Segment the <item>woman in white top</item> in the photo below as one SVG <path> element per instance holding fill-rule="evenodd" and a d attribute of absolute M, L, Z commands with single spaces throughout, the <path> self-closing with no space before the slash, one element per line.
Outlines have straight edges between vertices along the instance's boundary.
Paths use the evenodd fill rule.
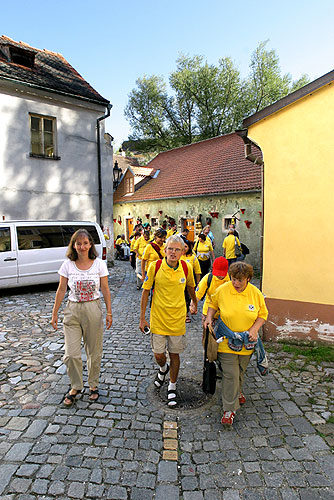
<path fill-rule="evenodd" d="M 51 323 L 55 330 L 57 330 L 59 308 L 69 286 L 69 300 L 64 311 L 64 319 L 65 353 L 63 359 L 71 383 L 71 387 L 63 402 L 66 407 L 70 407 L 83 389 L 83 371 L 81 353 L 81 339 L 82 337 L 87 357 L 88 380 L 91 401 L 95 401 L 99 398 L 98 385 L 101 364 L 103 332 L 103 323 L 99 289 L 101 288 L 107 310 L 106 319 L 106 328 L 110 328 L 112 324 L 111 297 L 108 285 L 108 272 L 106 263 L 97 257 L 97 252 L 91 235 L 84 229 L 80 229 L 72 235 L 66 255 L 68 259 L 63 263 L 59 270 L 60 280 L 56 294 Z"/>

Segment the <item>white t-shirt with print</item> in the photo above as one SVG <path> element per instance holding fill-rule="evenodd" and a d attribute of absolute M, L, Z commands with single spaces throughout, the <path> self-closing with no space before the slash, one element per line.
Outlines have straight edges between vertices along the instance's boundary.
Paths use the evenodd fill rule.
<path fill-rule="evenodd" d="M 106 263 L 97 257 L 90 268 L 86 270 L 82 270 L 78 269 L 74 261 L 68 260 L 64 261 L 57 273 L 68 279 L 68 285 L 70 289 L 69 294 L 69 300 L 75 302 L 85 302 L 95 300 L 100 298 L 100 278 L 107 276 L 109 274 Z"/>

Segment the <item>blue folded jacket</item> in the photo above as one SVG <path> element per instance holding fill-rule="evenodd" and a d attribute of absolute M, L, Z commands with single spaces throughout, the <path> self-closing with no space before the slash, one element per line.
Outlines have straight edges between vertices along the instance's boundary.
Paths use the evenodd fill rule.
<path fill-rule="evenodd" d="M 228 345 L 230 349 L 237 352 L 241 351 L 243 346 L 248 350 L 254 350 L 255 354 L 257 358 L 257 367 L 262 377 L 268 373 L 268 359 L 262 342 L 259 336 L 256 342 L 254 342 L 249 340 L 249 331 L 235 332 L 228 328 L 223 321 L 219 318 L 216 325 L 215 330 L 215 335 L 218 343 L 225 336 L 228 340 Z"/>

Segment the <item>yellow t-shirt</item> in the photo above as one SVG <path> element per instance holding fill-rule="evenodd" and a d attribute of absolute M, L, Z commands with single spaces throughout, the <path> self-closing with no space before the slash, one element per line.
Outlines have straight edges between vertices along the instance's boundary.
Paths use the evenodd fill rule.
<path fill-rule="evenodd" d="M 118 237 L 115 244 L 118 245 L 124 244 L 128 244 L 128 242 L 124 239 L 123 239 L 120 237 Z"/>
<path fill-rule="evenodd" d="M 238 293 L 233 286 L 231 280 L 218 288 L 216 292 L 212 296 L 208 307 L 212 307 L 217 310 L 219 310 L 219 314 L 222 320 L 231 331 L 239 332 L 248 330 L 254 323 L 258 317 L 262 318 L 266 320 L 268 316 L 268 312 L 262 292 L 256 287 L 249 283 L 243 292 Z M 252 353 L 252 350 L 246 350 L 243 346 L 242 350 L 237 352 L 232 350 L 228 347 L 228 341 L 226 337 L 218 346 L 218 352 L 230 353 L 242 355 L 248 355 Z"/>
<path fill-rule="evenodd" d="M 190 254 L 192 255 L 183 255 L 182 254 L 181 259 L 189 263 L 192 267 L 195 274 L 201 274 L 201 270 L 199 262 L 197 256 L 194 254 Z"/>
<path fill-rule="evenodd" d="M 178 230 L 172 229 L 171 229 L 167 231 L 166 239 L 167 239 L 171 236 L 173 235 L 180 234 L 176 231 Z"/>
<path fill-rule="evenodd" d="M 210 238 L 207 237 L 205 242 L 204 243 L 200 240 L 197 240 L 194 245 L 194 249 L 196 252 L 198 259 L 204 261 L 208 260 L 210 258 L 210 254 L 213 250 L 212 244 Z"/>
<path fill-rule="evenodd" d="M 231 259 L 236 258 L 235 251 L 235 239 L 236 239 L 239 246 L 240 246 L 240 242 L 238 238 L 232 234 L 230 234 L 224 239 L 222 247 L 225 249 L 225 255 L 226 259 Z"/>
<path fill-rule="evenodd" d="M 138 252 L 138 256 L 141 260 L 144 251 L 149 242 L 150 241 L 145 240 L 142 234 L 136 241 L 133 247 L 133 250 Z"/>
<path fill-rule="evenodd" d="M 209 288 L 207 290 L 207 286 L 208 278 L 210 273 L 207 273 L 201 280 L 196 290 L 196 296 L 198 300 L 202 299 L 206 291 L 207 291 L 203 307 L 202 314 L 207 315 L 208 305 L 211 301 L 211 297 L 216 291 L 218 287 L 227 282 L 230 281 L 229 275 L 228 274 L 221 280 L 216 277 L 217 276 L 212 276 L 212 280 Z M 219 314 L 218 310 L 214 318 L 218 318 Z"/>
<path fill-rule="evenodd" d="M 184 292 L 186 286 L 194 287 L 195 284 L 191 265 L 187 263 L 188 271 L 188 275 L 186 279 L 182 264 L 179 262 L 176 270 L 167 265 L 166 259 L 163 259 L 160 268 L 155 275 L 156 266 L 155 262 L 150 264 L 143 285 L 143 289 L 150 290 L 155 280 L 150 319 L 150 328 L 152 333 L 162 335 L 179 336 L 185 334 L 186 305 Z"/>
<path fill-rule="evenodd" d="M 161 258 L 159 256 L 152 246 L 153 245 L 148 244 L 143 252 L 142 256 L 142 260 L 146 260 L 145 269 L 147 272 L 150 263 L 156 261 Z M 163 244 L 160 248 L 160 252 L 163 257 L 165 256 L 164 247 L 165 249 L 165 244 Z"/>

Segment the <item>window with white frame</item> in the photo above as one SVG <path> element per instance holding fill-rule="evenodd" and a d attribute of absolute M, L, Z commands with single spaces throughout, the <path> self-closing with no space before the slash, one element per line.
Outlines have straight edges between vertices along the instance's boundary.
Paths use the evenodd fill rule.
<path fill-rule="evenodd" d="M 125 180 L 125 192 L 128 193 L 133 193 L 134 191 L 134 178 L 132 177 L 127 177 Z"/>
<path fill-rule="evenodd" d="M 40 115 L 30 114 L 31 147 L 30 156 L 35 156 L 44 158 L 61 159 L 57 156 L 56 145 L 56 118 Z"/>

